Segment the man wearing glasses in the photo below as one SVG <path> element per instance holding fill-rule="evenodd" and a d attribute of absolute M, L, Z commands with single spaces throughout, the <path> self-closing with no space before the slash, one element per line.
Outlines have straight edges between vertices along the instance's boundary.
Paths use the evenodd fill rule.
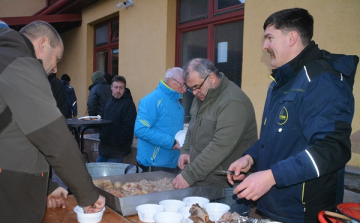
<path fill-rule="evenodd" d="M 172 182 L 174 187 L 178 189 L 196 185 L 210 184 L 225 188 L 226 198 L 216 201 L 227 204 L 231 207 L 230 211 L 238 213 L 242 215 L 247 215 L 249 208 L 248 200 L 243 199 L 239 200 L 233 193 L 233 188 L 230 188 L 225 176 L 216 174 L 219 171 L 227 170 L 231 163 L 238 157 L 257 140 L 257 128 L 254 110 L 253 106 L 250 100 L 242 90 L 232 82 L 222 73 L 217 70 L 211 61 L 201 58 L 196 58 L 187 63 L 184 69 L 184 75 L 188 91 L 192 92 L 195 97 L 190 110 L 191 119 L 183 147 L 181 149 L 181 154 L 178 161 L 178 167 L 183 170 Z"/>
<path fill-rule="evenodd" d="M 135 134 L 138 138 L 137 151 L 137 161 L 143 169 L 145 171 L 156 171 L 160 170 L 177 173 L 177 161 L 180 154 L 180 144 L 174 139 L 177 132 L 183 129 L 184 119 L 184 110 L 179 100 L 184 92 L 186 91 L 185 85 L 185 81 L 183 77 L 183 69 L 176 67 L 173 68 L 168 69 L 165 75 L 165 79 L 161 80 L 157 88 L 146 96 L 139 102 L 138 113 L 135 123 Z"/>

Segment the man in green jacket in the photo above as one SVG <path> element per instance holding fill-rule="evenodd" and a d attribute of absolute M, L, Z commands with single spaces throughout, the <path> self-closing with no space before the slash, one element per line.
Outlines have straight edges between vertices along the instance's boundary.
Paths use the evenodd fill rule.
<path fill-rule="evenodd" d="M 238 201 L 227 181 L 226 177 L 215 174 L 220 170 L 227 170 L 229 165 L 257 140 L 257 128 L 254 110 L 252 103 L 245 93 L 222 73 L 217 70 L 211 61 L 201 58 L 196 58 L 187 63 L 184 69 L 184 76 L 188 91 L 192 92 L 195 97 L 190 110 L 191 119 L 184 144 L 181 150 L 181 154 L 178 161 L 178 167 L 183 170 L 172 182 L 175 188 L 186 188 L 195 184 L 211 184 L 225 188 L 226 198 L 218 201 L 230 205 L 231 211 L 235 211 L 241 214 L 248 212 L 249 208 L 244 199 Z"/>
<path fill-rule="evenodd" d="M 92 182 L 92 178 L 87 171 L 84 158 L 80 152 L 76 142 L 69 130 L 65 120 L 56 105 L 47 76 L 51 73 L 57 73 L 57 64 L 62 58 L 64 47 L 60 36 L 52 26 L 42 21 L 34 21 L 21 29 L 20 33 L 8 28 L 0 28 L 0 210 L 1 222 L 12 223 L 26 223 L 41 222 L 45 213 L 47 203 L 49 207 L 66 207 L 63 198 L 66 198 L 67 193 L 64 189 L 53 184 L 49 184 L 49 163 L 56 173 L 73 193 L 79 205 L 88 213 L 101 211 L 105 204 L 105 198 L 99 194 L 98 190 Z"/>

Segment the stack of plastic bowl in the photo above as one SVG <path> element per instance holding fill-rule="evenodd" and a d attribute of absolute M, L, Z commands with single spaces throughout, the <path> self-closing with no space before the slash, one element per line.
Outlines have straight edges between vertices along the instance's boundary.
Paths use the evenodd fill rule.
<path fill-rule="evenodd" d="M 189 219 L 190 214 L 189 209 L 190 211 L 191 206 L 187 206 L 180 208 L 178 211 L 178 213 L 182 214 L 184 218 L 183 223 L 186 223 L 191 222 L 193 221 Z"/>
<path fill-rule="evenodd" d="M 101 221 L 102 219 L 103 214 L 105 210 L 105 206 L 102 210 L 102 211 L 94 213 L 84 213 L 84 211 L 82 207 L 80 206 L 76 206 L 74 209 L 75 214 L 76 212 L 78 222 L 81 223 L 97 223 Z"/>
<path fill-rule="evenodd" d="M 153 218 L 155 214 L 159 213 L 164 211 L 164 207 L 160 205 L 156 204 L 144 204 L 136 207 L 140 221 L 145 222 L 155 222 L 154 218 Z"/>
<path fill-rule="evenodd" d="M 182 200 L 186 203 L 186 205 L 191 207 L 192 205 L 197 203 L 201 207 L 202 207 L 206 204 L 210 202 L 209 199 L 208 199 L 204 197 L 194 196 L 189 196 L 191 197 L 186 197 Z"/>
<path fill-rule="evenodd" d="M 204 207 L 206 210 L 209 216 L 210 220 L 216 222 L 220 219 L 222 215 L 226 213 L 230 210 L 230 206 L 225 204 L 220 203 L 216 203 L 215 202 L 211 203 L 208 203 L 204 205 Z"/>
<path fill-rule="evenodd" d="M 183 220 L 184 218 L 182 214 L 174 212 L 160 212 L 154 215 L 154 219 L 156 223 L 183 223 Z"/>
<path fill-rule="evenodd" d="M 179 209 L 186 206 L 186 203 L 184 201 L 172 199 L 166 199 L 168 200 L 163 200 L 158 203 L 164 207 L 166 212 L 178 212 Z"/>

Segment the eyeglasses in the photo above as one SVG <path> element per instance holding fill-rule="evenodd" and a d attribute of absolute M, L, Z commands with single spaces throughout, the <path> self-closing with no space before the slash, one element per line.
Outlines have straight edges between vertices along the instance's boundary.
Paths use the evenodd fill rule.
<path fill-rule="evenodd" d="M 208 75 L 201 84 L 197 87 L 196 86 L 196 85 L 190 88 L 191 87 L 186 86 L 187 91 L 191 93 L 196 90 L 202 89 L 201 88 L 209 76 L 210 75 Z"/>
<path fill-rule="evenodd" d="M 171 78 L 172 79 L 176 82 L 182 86 L 180 87 L 186 87 L 186 84 L 184 82 L 183 84 L 176 80 L 177 79 Z"/>

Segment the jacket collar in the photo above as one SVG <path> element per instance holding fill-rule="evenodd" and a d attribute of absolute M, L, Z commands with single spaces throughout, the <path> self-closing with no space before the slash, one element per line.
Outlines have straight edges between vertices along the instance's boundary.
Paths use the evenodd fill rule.
<path fill-rule="evenodd" d="M 215 98 L 219 95 L 220 95 L 223 90 L 228 86 L 229 82 L 228 78 L 221 72 L 220 71 L 220 76 L 221 74 L 219 85 L 215 88 L 211 88 L 209 89 L 207 94 L 205 100 L 209 98 L 209 99 L 214 98 Z"/>
<path fill-rule="evenodd" d="M 98 79 L 91 85 L 90 85 L 88 89 L 90 90 L 95 86 L 98 84 L 107 84 L 108 86 L 108 84 L 104 78 L 100 78 Z"/>
<path fill-rule="evenodd" d="M 159 83 L 159 84 L 157 88 L 158 88 L 171 98 L 173 98 L 174 100 L 178 100 L 183 96 L 180 93 L 174 90 L 170 87 L 162 80 Z"/>
<path fill-rule="evenodd" d="M 32 56 L 36 58 L 36 56 L 33 44 L 32 43 L 26 36 L 20 33 L 19 33 L 24 40 L 31 53 Z M 41 61 L 42 64 L 42 60 L 40 59 L 37 60 Z"/>
<path fill-rule="evenodd" d="M 281 85 L 285 83 L 290 79 L 294 77 L 303 67 L 311 61 L 317 58 L 321 57 L 321 52 L 317 44 L 316 45 L 314 41 L 311 41 L 309 45 L 303 49 L 303 51 L 292 60 L 291 61 L 276 69 L 272 70 L 272 74 L 271 75 L 275 82 L 279 85 Z"/>

